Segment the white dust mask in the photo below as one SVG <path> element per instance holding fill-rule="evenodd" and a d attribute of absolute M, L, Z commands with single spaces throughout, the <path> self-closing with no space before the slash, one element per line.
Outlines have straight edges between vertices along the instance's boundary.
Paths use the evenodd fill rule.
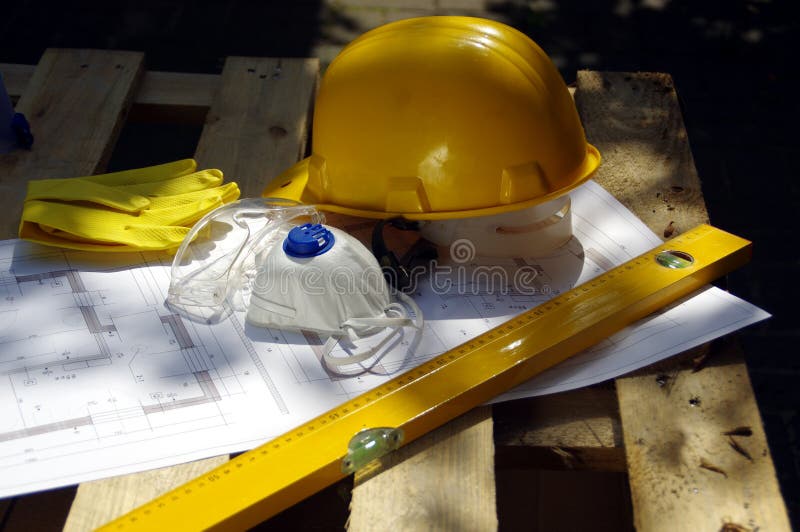
<path fill-rule="evenodd" d="M 251 325 L 289 330 L 313 331 L 329 337 L 323 350 L 325 363 L 333 370 L 340 366 L 360 363 L 378 354 L 406 327 L 416 328 L 416 337 L 412 345 L 417 343 L 422 327 L 422 313 L 410 297 L 398 292 L 397 296 L 402 302 L 393 301 L 386 281 L 375 257 L 359 240 L 336 228 L 307 223 L 286 231 L 283 243 L 266 249 L 256 257 L 257 274 L 252 286 L 246 319 Z M 359 339 L 387 330 L 391 330 L 377 345 L 359 352 L 351 351 L 350 356 L 336 357 L 330 353 L 338 342 L 349 342 L 353 347 Z M 408 309 L 414 314 L 413 320 Z"/>
<path fill-rule="evenodd" d="M 227 204 L 207 214 L 195 224 L 176 253 L 171 270 L 171 279 L 167 300 L 170 307 L 189 317 L 209 322 L 222 320 L 233 310 L 242 311 L 246 308 L 252 283 L 257 273 L 255 258 L 266 250 L 280 245 L 281 229 L 305 222 L 318 223 L 325 219 L 313 206 L 303 205 L 293 201 L 273 198 L 249 198 Z"/>

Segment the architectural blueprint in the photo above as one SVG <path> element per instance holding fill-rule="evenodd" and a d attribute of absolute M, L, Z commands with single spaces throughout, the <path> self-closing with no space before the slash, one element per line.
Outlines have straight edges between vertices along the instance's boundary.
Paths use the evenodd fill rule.
<path fill-rule="evenodd" d="M 256 328 L 246 323 L 243 313 L 235 312 L 216 324 L 189 319 L 165 305 L 172 257 L 158 253 L 114 254 L 102 255 L 48 248 L 16 240 L 0 242 L 0 465 L 5 473 L 0 481 L 0 498 L 248 449 L 398 374 L 660 243 L 659 239 L 602 188 L 591 182 L 572 192 L 574 238 L 548 257 L 533 259 L 444 259 L 437 274 L 423 277 L 412 295 L 425 316 L 425 327 L 417 343 L 406 330 L 369 364 L 342 368 L 342 374 L 331 373 L 322 362 L 323 339 L 314 334 Z M 517 398 L 582 386 L 617 376 L 767 317 L 765 312 L 714 287 L 629 328 L 503 397 Z"/>

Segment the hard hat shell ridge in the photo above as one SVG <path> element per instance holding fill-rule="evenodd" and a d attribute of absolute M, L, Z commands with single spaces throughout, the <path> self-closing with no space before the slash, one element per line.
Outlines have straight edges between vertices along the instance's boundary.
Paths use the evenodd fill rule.
<path fill-rule="evenodd" d="M 445 219 L 490 215 L 529 207 L 557 197 L 587 180 L 600 164 L 600 153 L 587 142 L 572 98 L 559 72 L 544 52 L 527 36 L 504 24 L 479 18 L 446 16 L 408 19 L 381 26 L 355 39 L 333 60 L 323 77 L 315 104 L 312 155 L 275 178 L 265 189 L 264 195 L 290 198 L 317 205 L 319 209 L 372 218 Z"/>

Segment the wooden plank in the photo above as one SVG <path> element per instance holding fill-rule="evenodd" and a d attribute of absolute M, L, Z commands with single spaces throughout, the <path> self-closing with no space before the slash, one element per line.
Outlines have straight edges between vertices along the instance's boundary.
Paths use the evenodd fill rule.
<path fill-rule="evenodd" d="M 675 530 L 675 524 L 680 529 L 722 529 L 725 524 L 743 527 L 748 530 L 791 530 L 784 502 L 781 496 L 762 423 L 742 355 L 734 341 L 724 343 L 702 371 L 694 372 L 691 367 L 669 365 L 640 371 L 618 383 L 636 527 L 642 530 Z M 655 379 L 664 372 L 670 377 L 670 387 L 660 387 Z M 740 436 L 727 435 L 730 431 L 739 432 Z"/>
<path fill-rule="evenodd" d="M 210 74 L 182 73 L 147 71 L 143 77 L 140 89 L 136 95 L 128 122 L 144 122 L 203 124 L 208 111 L 222 82 L 221 75 Z"/>
<path fill-rule="evenodd" d="M 222 82 L 220 74 L 188 73 L 155 71 L 145 71 L 142 75 L 139 87 L 135 94 L 128 121 L 155 121 L 171 123 L 203 123 L 207 112 L 211 105 Z M 24 91 L 33 75 L 35 65 L 0 63 L 0 74 L 3 75 L 7 90 L 13 101 L 17 100 Z M 569 87 L 570 94 L 574 94 L 575 88 Z"/>
<path fill-rule="evenodd" d="M 143 73 L 139 88 L 134 96 L 132 112 L 132 119 L 147 117 L 157 117 L 162 121 L 194 122 L 199 118 L 201 123 L 221 84 L 221 76 L 217 74 L 184 73 L 153 71 L 147 71 Z M 32 78 L 36 67 L 31 65 L 0 63 L 0 72 L 3 76 L 7 90 L 13 101 L 18 99 L 25 91 L 28 84 Z"/>
<path fill-rule="evenodd" d="M 627 472 L 627 466 L 616 389 L 613 382 L 605 382 L 593 386 L 550 395 L 502 403 L 493 405 L 495 452 L 495 464 L 497 469 L 569 469 L 605 472 Z M 708 356 L 709 345 L 703 345 L 672 357 L 673 362 L 691 364 L 696 359 Z"/>
<path fill-rule="evenodd" d="M 357 474 L 351 500 L 351 513 L 347 527 L 348 531 L 401 530 L 407 531 L 450 530 L 488 531 L 497 529 L 492 434 L 491 407 L 481 407 L 474 410 L 385 457 L 381 467 L 376 470 Z"/>
<path fill-rule="evenodd" d="M 150 105 L 167 107 L 172 106 L 179 106 L 210 107 L 222 82 L 221 76 L 216 74 L 181 73 L 153 71 L 146 71 L 140 87 L 135 96 L 134 103 L 138 105 Z"/>
<path fill-rule="evenodd" d="M 752 530 L 789 530 L 788 519 L 742 354 L 733 351 L 715 356 L 712 363 L 698 371 L 671 360 L 616 381 L 637 530 L 718 530 L 733 524 Z M 668 227 L 676 234 L 708 219 L 671 76 L 665 74 L 579 72 L 576 100 L 589 139 L 599 148 L 605 158 L 596 178 L 662 237 Z M 724 433 L 740 427 L 748 427 L 753 435 L 730 437 Z M 745 449 L 744 453 L 735 451 L 734 445 Z"/>
<path fill-rule="evenodd" d="M 309 128 L 311 96 L 315 90 L 319 62 L 314 59 L 273 59 L 229 57 L 222 72 L 223 83 L 213 104 L 195 154 L 199 168 L 220 168 L 226 177 L 239 183 L 243 196 L 259 194 L 268 176 L 274 175 L 297 160 L 304 151 Z M 226 455 L 169 468 L 82 484 L 78 490 L 64 529 L 77 531 L 92 529 L 226 461 Z M 277 127 L 285 130 L 279 136 L 273 132 Z"/>
<path fill-rule="evenodd" d="M 195 155 L 201 167 L 217 166 L 238 182 L 243 196 L 259 196 L 265 185 L 281 171 L 289 167 L 305 154 L 307 137 L 309 132 L 309 112 L 312 106 L 319 64 L 317 59 L 277 59 L 230 57 L 226 62 L 222 75 L 222 86 L 206 118 L 206 124 Z"/>
<path fill-rule="evenodd" d="M 575 98 L 589 141 L 595 144 L 601 152 L 603 160 L 595 179 L 659 235 L 665 238 L 665 229 L 672 224 L 673 235 L 709 221 L 698 176 L 695 167 L 672 79 L 667 73 L 624 73 L 581 71 L 578 75 L 578 85 Z"/>
<path fill-rule="evenodd" d="M 621 424 L 618 413 L 616 391 L 610 385 L 600 385 L 552 395 L 513 401 L 493 405 L 495 464 L 498 469 L 536 468 L 541 469 L 571 469 L 621 472 L 626 470 Z"/>
<path fill-rule="evenodd" d="M 147 502 L 178 485 L 196 477 L 227 461 L 227 455 L 187 463 L 167 468 L 163 468 L 84 483 L 79 485 L 64 526 L 64 532 L 77 532 L 95 529 L 112 519 L 138 506 Z"/>
<path fill-rule="evenodd" d="M 105 167 L 132 99 L 136 83 L 142 70 L 143 54 L 134 52 L 87 50 L 68 50 L 48 49 L 43 55 L 24 93 L 15 108 L 27 116 L 35 137 L 33 150 L 18 150 L 0 157 L 0 209 L 3 213 L 0 238 L 12 238 L 16 236 L 27 180 L 34 178 L 48 178 L 71 177 L 96 173 Z"/>
<path fill-rule="evenodd" d="M 145 71 L 133 101 L 135 105 L 151 105 L 167 107 L 174 106 L 185 106 L 210 107 L 221 84 L 221 76 L 217 74 L 188 73 L 153 71 Z M 26 87 L 33 77 L 36 66 L 32 65 L 5 63 L 0 63 L 0 72 L 3 76 L 7 91 L 12 99 L 16 99 L 26 92 Z"/>

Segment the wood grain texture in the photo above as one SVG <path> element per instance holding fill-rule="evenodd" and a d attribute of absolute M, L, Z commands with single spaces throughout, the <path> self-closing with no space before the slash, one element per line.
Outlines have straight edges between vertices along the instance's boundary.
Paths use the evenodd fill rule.
<path fill-rule="evenodd" d="M 663 238 L 665 229 L 672 223 L 676 235 L 699 224 L 708 222 L 708 216 L 671 75 L 660 73 L 625 73 L 582 71 L 578 73 L 578 85 L 575 98 L 588 138 L 601 152 L 603 161 L 594 179 L 598 182 Z"/>
<path fill-rule="evenodd" d="M 254 176 L 277 172 L 296 161 L 304 150 L 308 128 L 310 96 L 315 90 L 317 64 L 316 60 L 296 59 L 273 60 L 230 57 L 227 61 L 222 74 L 223 83 L 212 106 L 213 113 L 204 129 L 195 155 L 200 168 L 220 168 L 228 180 L 237 180 L 243 191 L 242 195 L 258 195 L 262 186 Z M 173 467 L 81 484 L 67 520 L 67 529 L 76 531 L 94 528 L 227 461 L 229 456 L 220 456 Z M 287 133 L 276 139 L 270 128 L 287 127 Z M 272 76 L 280 72 L 278 77 L 260 78 L 267 71 Z M 244 174 L 251 175 L 251 180 L 242 180 Z"/>
<path fill-rule="evenodd" d="M 636 526 L 640 530 L 719 530 L 726 524 L 735 524 L 751 530 L 789 530 L 788 519 L 780 493 L 757 406 L 741 354 L 732 351 L 713 364 L 695 372 L 674 360 L 616 380 Z M 595 178 L 660 236 L 671 222 L 674 235 L 708 219 L 672 80 L 668 74 L 579 72 L 576 101 L 589 140 L 599 148 L 605 159 Z M 731 439 L 723 433 L 741 426 L 751 427 L 752 437 Z M 739 440 L 749 459 L 732 448 Z M 666 376 L 670 386 L 660 386 L 657 379 Z"/>
<path fill-rule="evenodd" d="M 210 107 L 221 85 L 221 75 L 215 74 L 176 73 L 171 72 L 147 71 L 143 76 L 139 91 L 137 91 L 128 121 L 132 123 L 158 123 L 203 125 Z"/>
<path fill-rule="evenodd" d="M 202 124 L 221 84 L 221 76 L 217 74 L 208 74 L 147 71 L 143 73 L 138 90 L 135 94 L 129 117 L 127 122 L 151 122 L 177 124 Z M 24 92 L 34 73 L 35 66 L 31 65 L 0 63 L 0 72 L 13 102 Z"/>
<path fill-rule="evenodd" d="M 80 532 L 92 530 L 174 488 L 228 461 L 229 456 L 225 455 L 164 468 L 157 469 L 134 474 L 114 477 L 81 484 L 78 488 L 64 527 L 64 532 Z"/>
<path fill-rule="evenodd" d="M 148 71 L 144 73 L 140 88 L 135 95 L 134 103 L 141 105 L 151 105 L 167 107 L 172 106 L 185 106 L 210 107 L 217 93 L 222 82 L 220 75 L 214 74 L 184 73 L 153 71 Z"/>
<path fill-rule="evenodd" d="M 386 457 L 377 471 L 357 473 L 351 501 L 351 510 L 348 526 L 348 531 L 399 530 L 407 531 L 450 530 L 492 531 L 497 529 L 493 456 L 491 407 L 480 407 L 469 412 Z"/>
<path fill-rule="evenodd" d="M 210 107 L 221 84 L 221 76 L 217 74 L 188 73 L 153 71 L 147 71 L 143 74 L 139 89 L 135 92 L 133 103 L 137 105 L 152 105 L 161 107 L 184 106 Z M 0 63 L 0 72 L 3 76 L 8 93 L 12 99 L 19 98 L 26 90 L 28 84 L 33 77 L 36 66 L 32 65 L 5 63 Z"/>
<path fill-rule="evenodd" d="M 48 49 L 43 55 L 26 89 L 16 106 L 16 110 L 25 114 L 31 125 L 35 140 L 32 151 L 19 150 L 0 156 L 0 208 L 3 214 L 0 238 L 14 238 L 16 233 L 28 179 L 72 177 L 97 173 L 105 167 L 129 107 L 143 65 L 143 54 L 135 52 Z"/>
<path fill-rule="evenodd" d="M 305 153 L 310 111 L 314 95 L 319 64 L 316 59 L 277 59 L 230 57 L 226 62 L 222 75 L 222 85 L 210 110 L 195 155 L 201 167 L 218 167 L 228 178 L 238 181 L 243 197 L 257 197 L 268 182 L 279 173 L 289 167 Z"/>
<path fill-rule="evenodd" d="M 618 381 L 620 403 L 636 528 L 642 530 L 720 530 L 726 524 L 736 524 L 748 530 L 791 530 L 785 506 L 779 490 L 769 449 L 747 371 L 735 342 L 727 341 L 718 348 L 705 368 L 695 373 L 691 367 L 670 365 L 652 367 Z M 669 386 L 659 386 L 655 379 L 662 374 L 669 375 Z M 726 434 L 731 432 L 742 434 L 738 436 Z"/>

